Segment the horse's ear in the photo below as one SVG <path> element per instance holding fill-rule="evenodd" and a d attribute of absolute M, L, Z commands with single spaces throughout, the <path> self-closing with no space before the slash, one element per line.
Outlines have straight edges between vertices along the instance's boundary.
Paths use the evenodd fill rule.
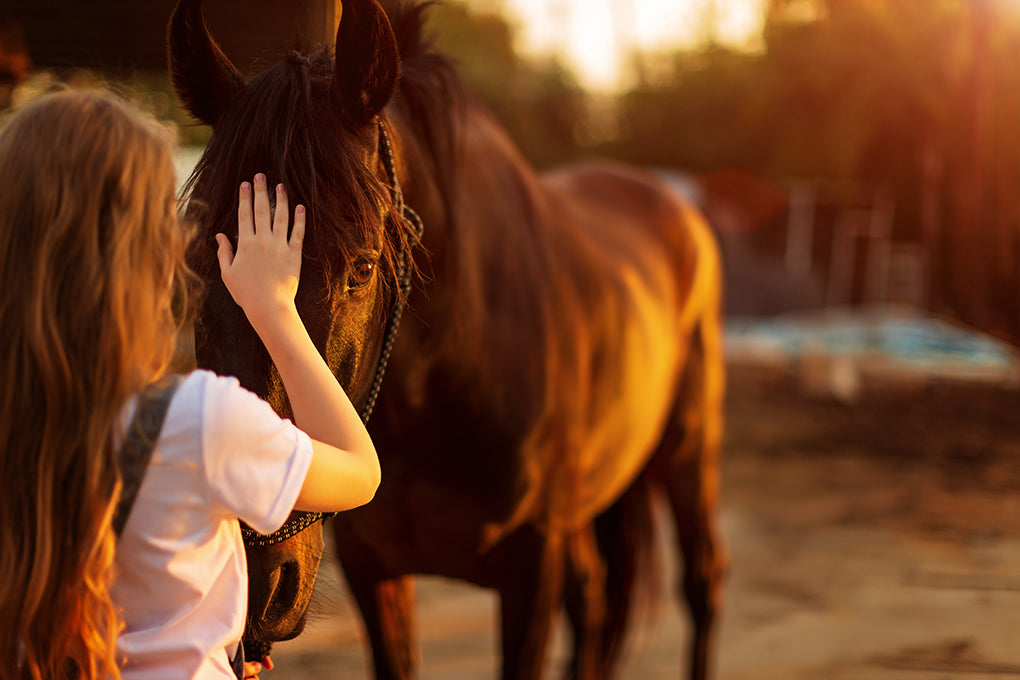
<path fill-rule="evenodd" d="M 201 12 L 201 0 L 179 0 L 172 14 L 168 28 L 168 61 L 170 77 L 175 91 L 189 112 L 204 124 L 215 125 L 222 113 L 244 87 L 244 78 L 228 59 L 210 35 Z"/>
<path fill-rule="evenodd" d="M 355 123 L 365 124 L 381 111 L 393 94 L 398 76 L 400 59 L 395 36 L 385 12 L 376 0 L 348 0 L 340 7 L 341 15 L 335 45 L 335 65 L 331 89 L 331 94 L 345 115 Z"/>

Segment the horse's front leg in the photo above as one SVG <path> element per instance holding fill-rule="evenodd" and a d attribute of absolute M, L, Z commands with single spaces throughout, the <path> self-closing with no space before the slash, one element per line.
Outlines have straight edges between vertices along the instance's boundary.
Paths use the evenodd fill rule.
<path fill-rule="evenodd" d="M 548 533 L 526 525 L 498 543 L 489 554 L 490 573 L 494 574 L 500 597 L 502 633 L 502 679 L 507 680 L 529 680 L 541 678 L 554 615 L 561 604 L 564 573 L 564 541 L 559 534 Z"/>
<path fill-rule="evenodd" d="M 420 659 L 416 653 L 417 636 L 414 606 L 414 578 L 409 576 L 387 575 L 381 563 L 375 559 L 371 548 L 360 541 L 350 531 L 345 531 L 342 520 L 334 521 L 334 533 L 342 570 L 359 608 L 372 649 L 375 677 L 380 680 L 410 680 L 415 677 Z"/>

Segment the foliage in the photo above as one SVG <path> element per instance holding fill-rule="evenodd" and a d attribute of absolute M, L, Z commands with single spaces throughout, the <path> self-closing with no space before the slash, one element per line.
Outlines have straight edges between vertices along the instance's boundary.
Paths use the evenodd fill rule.
<path fill-rule="evenodd" d="M 696 50 L 632 57 L 640 83 L 613 102 L 589 96 L 555 59 L 525 59 L 517 47 L 517 29 L 497 12 L 502 0 L 468 3 L 449 0 L 432 8 L 431 27 L 440 49 L 454 57 L 467 91 L 495 113 L 533 164 L 545 167 L 585 155 L 600 154 L 642 164 L 698 172 L 738 169 L 781 183 L 797 176 L 880 186 L 895 200 L 895 238 L 923 243 L 928 257 L 928 289 L 932 306 L 1016 341 L 1020 338 L 1020 72 L 1014 58 L 1020 51 L 1020 8 L 1014 0 L 770 0 L 761 50 L 740 51 L 707 41 Z M 141 74 L 128 83 L 158 115 L 179 125 L 185 142 L 203 144 L 209 130 L 191 124 L 172 96 L 165 74 Z"/>
<path fill-rule="evenodd" d="M 580 154 L 578 139 L 583 138 L 587 104 L 585 94 L 569 73 L 552 58 L 538 61 L 522 59 L 516 44 L 516 28 L 501 15 L 491 10 L 476 10 L 461 2 L 449 2 L 434 7 L 431 16 L 437 47 L 454 58 L 467 92 L 495 114 L 531 161 L 539 166 L 546 166 Z"/>
<path fill-rule="evenodd" d="M 761 50 L 739 51 L 708 42 L 695 51 L 633 56 L 640 83 L 613 103 L 616 137 L 595 146 L 589 133 L 594 108 L 553 63 L 525 63 L 513 53 L 513 29 L 497 17 L 474 14 L 455 4 L 443 15 L 442 30 L 458 37 L 444 46 L 460 57 L 467 87 L 499 114 L 533 162 L 543 166 L 594 152 L 641 164 L 698 172 L 739 169 L 782 183 L 790 178 L 814 178 L 880 188 L 895 203 L 894 239 L 920 244 L 924 251 L 929 306 L 1020 343 L 1020 69 L 1014 62 L 1020 47 L 1020 9 L 1014 0 L 770 0 Z"/>
<path fill-rule="evenodd" d="M 1020 278 L 1017 274 L 1020 222 L 1020 69 L 1014 64 L 1020 41 L 1020 9 L 1011 0 L 773 0 L 761 53 L 741 53 L 711 45 L 701 52 L 670 54 L 667 72 L 626 94 L 621 103 L 622 135 L 601 151 L 635 162 L 700 170 L 739 168 L 772 178 L 809 177 L 865 182 L 887 188 L 896 203 L 895 235 L 901 239 L 923 241 L 927 249 L 931 305 L 1013 340 L 1020 338 Z"/>

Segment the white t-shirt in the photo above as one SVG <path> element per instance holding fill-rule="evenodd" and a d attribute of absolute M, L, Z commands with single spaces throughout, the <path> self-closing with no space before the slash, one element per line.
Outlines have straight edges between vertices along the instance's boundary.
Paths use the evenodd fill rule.
<path fill-rule="evenodd" d="M 170 404 L 160 437 L 116 550 L 116 574 L 111 593 L 116 606 L 122 607 L 126 628 L 118 639 L 118 657 L 127 660 L 122 670 L 124 680 L 234 679 L 227 655 L 234 656 L 246 619 L 247 575 L 244 549 L 237 521 L 241 519 L 261 533 L 271 533 L 284 524 L 296 500 L 311 461 L 311 439 L 288 420 L 280 419 L 266 402 L 239 386 L 238 380 L 199 370 L 182 379 Z M 127 426 L 134 412 L 134 402 L 125 409 L 124 422 Z"/>

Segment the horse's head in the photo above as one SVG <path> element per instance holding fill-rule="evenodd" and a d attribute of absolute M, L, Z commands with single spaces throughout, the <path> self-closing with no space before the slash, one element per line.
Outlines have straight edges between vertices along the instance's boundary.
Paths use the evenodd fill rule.
<path fill-rule="evenodd" d="M 200 11 L 200 0 L 179 0 L 169 27 L 169 64 L 175 91 L 192 114 L 214 131 L 189 185 L 191 192 L 188 213 L 200 230 L 190 263 L 207 285 L 196 320 L 196 353 L 200 366 L 237 377 L 244 386 L 268 400 L 281 415 L 291 416 L 284 388 L 267 352 L 220 280 L 213 236 L 219 230 L 236 239 L 237 186 L 258 172 L 265 173 L 270 184 L 284 183 L 291 203 L 307 206 L 307 226 L 297 306 L 314 342 L 357 407 L 363 407 L 370 394 L 382 350 L 385 322 L 401 297 L 398 266 L 415 234 L 396 206 L 398 194 L 389 180 L 381 111 L 394 92 L 400 59 L 390 22 L 376 0 L 348 0 L 344 5 L 334 51 L 324 48 L 309 54 L 293 52 L 279 63 L 247 81 L 228 60 L 209 35 Z M 269 548 L 249 545 L 250 594 L 248 643 L 286 639 L 300 632 L 321 552 L 321 529 L 316 525 L 300 536 Z"/>

